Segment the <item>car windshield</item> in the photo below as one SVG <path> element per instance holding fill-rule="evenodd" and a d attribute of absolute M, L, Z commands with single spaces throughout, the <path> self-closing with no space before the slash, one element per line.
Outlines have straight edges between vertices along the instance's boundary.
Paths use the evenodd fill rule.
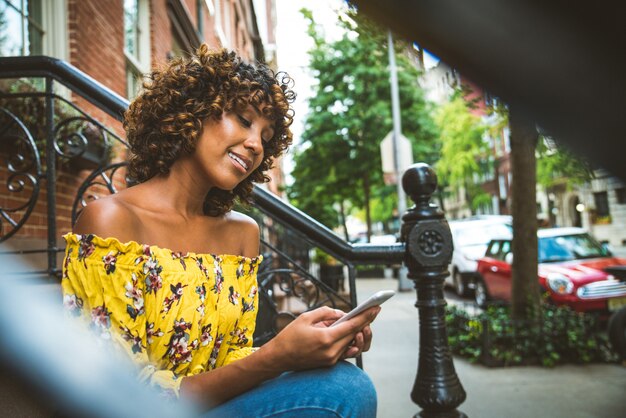
<path fill-rule="evenodd" d="M 592 237 L 587 234 L 579 234 L 575 235 L 569 235 L 550 237 L 546 237 L 538 239 L 538 251 L 539 249 L 538 259 L 539 263 L 556 262 L 566 261 L 580 259 L 602 257 L 609 255 L 607 251 L 596 241 Z"/>
<path fill-rule="evenodd" d="M 503 223 L 501 224 L 494 224 L 480 225 L 480 224 L 459 228 L 456 233 L 456 244 L 461 247 L 479 245 L 487 245 L 492 238 L 500 236 L 506 236 L 511 234 L 511 226 Z"/>

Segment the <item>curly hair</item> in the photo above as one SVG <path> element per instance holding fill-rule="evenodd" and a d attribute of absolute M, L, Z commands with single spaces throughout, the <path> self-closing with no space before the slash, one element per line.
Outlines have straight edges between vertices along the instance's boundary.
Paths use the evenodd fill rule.
<path fill-rule="evenodd" d="M 220 120 L 224 112 L 243 112 L 250 104 L 262 110 L 264 116 L 273 122 L 274 136 L 263 145 L 264 157 L 259 167 L 231 191 L 212 188 L 204 199 L 204 213 L 213 216 L 222 215 L 231 210 L 237 198 L 244 204 L 249 204 L 253 183 L 269 182 L 270 178 L 264 173 L 273 166 L 274 159 L 283 153 L 292 142 L 292 134 L 289 128 L 293 120 L 293 109 L 291 105 L 296 97 L 292 89 L 293 82 L 286 73 L 274 73 L 265 65 L 252 65 L 243 61 L 236 53 L 225 49 L 213 50 L 203 43 L 192 56 L 174 59 L 162 69 L 151 72 L 143 85 L 143 90 L 124 114 L 124 124 L 130 148 L 129 167 L 129 177 L 133 182 L 140 183 L 160 174 L 167 174 L 174 162 L 182 156 L 193 153 L 206 119 Z"/>

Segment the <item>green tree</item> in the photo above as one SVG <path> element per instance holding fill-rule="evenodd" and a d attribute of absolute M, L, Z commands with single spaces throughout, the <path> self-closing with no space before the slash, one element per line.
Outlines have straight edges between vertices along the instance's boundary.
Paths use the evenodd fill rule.
<path fill-rule="evenodd" d="M 486 170 L 493 170 L 493 161 L 489 158 L 491 150 L 488 143 L 484 138 L 489 129 L 479 117 L 471 113 L 470 105 L 458 91 L 450 101 L 439 108 L 436 112 L 434 118 L 439 130 L 439 140 L 441 144 L 440 158 L 436 164 L 437 171 L 441 183 L 447 185 L 452 191 L 457 192 L 463 187 L 472 214 L 481 203 L 491 200 L 489 196 L 474 180 L 476 174 L 481 174 Z"/>
<path fill-rule="evenodd" d="M 339 40 L 331 42 L 325 40 L 310 11 L 303 9 L 302 13 L 309 22 L 308 33 L 314 41 L 314 47 L 310 52 L 310 67 L 317 82 L 312 96 L 299 149 L 295 152 L 294 184 L 288 188 L 288 195 L 295 205 L 331 227 L 338 225 L 345 216 L 346 207 L 363 208 L 370 236 L 372 219 L 371 208 L 375 193 L 384 188 L 379 144 L 392 127 L 386 32 L 362 16 L 350 11 L 338 20 L 345 33 Z M 400 104 L 404 135 L 412 141 L 414 158 L 429 162 L 434 155 L 435 126 L 429 115 L 429 110 L 417 81 L 419 72 L 408 56 L 409 45 L 396 41 L 395 50 L 397 58 Z M 345 212 L 337 214 L 333 207 L 338 207 Z"/>
<path fill-rule="evenodd" d="M 593 170 L 587 161 L 574 155 L 567 149 L 562 147 L 551 138 L 546 136 L 540 136 L 537 146 L 537 183 L 543 186 L 547 191 L 556 184 L 566 179 L 568 187 L 581 184 L 590 181 L 593 177 Z"/>

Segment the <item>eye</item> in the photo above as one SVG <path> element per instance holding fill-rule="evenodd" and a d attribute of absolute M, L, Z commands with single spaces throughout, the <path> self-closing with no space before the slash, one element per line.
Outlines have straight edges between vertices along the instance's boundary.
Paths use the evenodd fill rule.
<path fill-rule="evenodd" d="M 238 114 L 237 116 L 240 122 L 244 127 L 249 128 L 252 126 L 251 122 L 242 116 Z"/>

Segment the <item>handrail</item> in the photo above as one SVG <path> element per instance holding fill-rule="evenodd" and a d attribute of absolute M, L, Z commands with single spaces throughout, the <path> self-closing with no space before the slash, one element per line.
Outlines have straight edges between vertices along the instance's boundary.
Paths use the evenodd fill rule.
<path fill-rule="evenodd" d="M 46 56 L 15 56 L 11 57 L 0 57 L 0 78 L 42 77 L 48 76 L 65 85 L 107 113 L 120 121 L 123 119 L 123 114 L 129 106 L 129 101 L 74 66 L 62 60 Z"/>
<path fill-rule="evenodd" d="M 259 209 L 270 216 L 280 219 L 283 223 L 304 234 L 327 252 L 336 257 L 354 263 L 366 263 L 373 264 L 398 263 L 402 262 L 405 252 L 405 245 L 401 243 L 386 245 L 364 244 L 352 244 L 347 242 L 327 227 L 298 209 L 266 190 L 258 186 L 253 189 L 254 201 Z"/>
<path fill-rule="evenodd" d="M 256 185 L 253 190 L 254 201 L 259 209 L 266 214 L 277 219 L 298 231 L 333 256 L 354 264 L 378 264 L 401 263 L 405 254 L 405 245 L 401 243 L 386 245 L 364 244 L 351 244 L 335 234 L 330 229 L 278 197 Z M 74 91 L 113 117 L 121 121 L 124 113 L 129 105 L 129 101 L 72 65 L 59 59 L 46 56 L 26 56 L 22 57 L 0 57 L 0 78 L 21 77 L 29 76 L 34 77 L 50 77 Z"/>

